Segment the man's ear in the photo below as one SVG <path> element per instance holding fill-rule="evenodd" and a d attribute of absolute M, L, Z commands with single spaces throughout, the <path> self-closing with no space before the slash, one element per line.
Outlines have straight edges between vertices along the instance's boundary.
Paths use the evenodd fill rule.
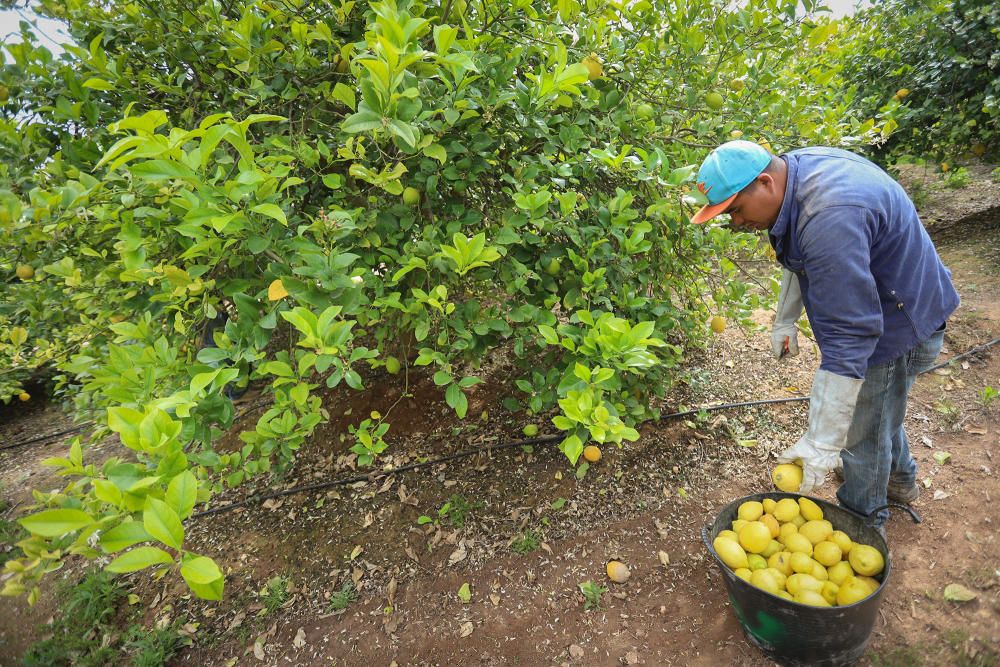
<path fill-rule="evenodd" d="M 774 184 L 774 180 L 772 176 L 765 172 L 763 172 L 757 176 L 756 180 L 762 185 L 770 189 Z"/>

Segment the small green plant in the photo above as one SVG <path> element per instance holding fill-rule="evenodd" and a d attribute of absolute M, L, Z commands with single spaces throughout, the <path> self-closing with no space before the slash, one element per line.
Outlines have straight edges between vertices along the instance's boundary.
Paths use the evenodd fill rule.
<path fill-rule="evenodd" d="M 591 581 L 587 581 L 579 584 L 579 588 L 585 599 L 585 610 L 595 609 L 599 608 L 600 601 L 604 593 L 608 593 L 608 588 L 602 586 Z"/>
<path fill-rule="evenodd" d="M 263 607 L 259 613 L 261 616 L 271 614 L 281 607 L 290 598 L 289 587 L 289 581 L 286 577 L 280 576 L 275 576 L 268 581 L 263 589 L 259 593 L 259 599 Z"/>
<path fill-rule="evenodd" d="M 947 399 L 942 399 L 935 404 L 934 409 L 940 414 L 947 425 L 952 426 L 957 423 L 961 415 L 961 410 L 950 401 Z"/>
<path fill-rule="evenodd" d="M 541 540 L 539 534 L 532 530 L 528 530 L 519 535 L 511 544 L 511 548 L 518 554 L 523 555 L 533 552 L 539 548 Z"/>
<path fill-rule="evenodd" d="M 340 611 L 344 610 L 357 599 L 357 593 L 351 581 L 346 581 L 339 590 L 332 593 L 329 602 L 329 609 L 332 611 Z"/>
<path fill-rule="evenodd" d="M 133 667 L 161 667 L 177 652 L 185 641 L 177 631 L 178 623 L 176 622 L 168 627 L 148 629 L 138 625 L 131 626 L 125 636 L 122 649 L 130 658 L 129 664 Z"/>
<path fill-rule="evenodd" d="M 364 466 L 371 465 L 374 461 L 388 446 L 383 437 L 391 426 L 387 422 L 381 421 L 382 417 L 378 412 L 373 411 L 370 416 L 355 427 L 354 425 L 349 426 L 349 432 L 356 437 L 356 443 L 351 447 L 351 451 L 358 455 L 358 464 Z"/>
<path fill-rule="evenodd" d="M 963 167 L 960 167 L 945 174 L 944 181 L 946 186 L 953 189 L 960 189 L 965 187 L 971 182 L 971 177 L 967 169 Z"/>
<path fill-rule="evenodd" d="M 470 502 L 460 494 L 454 494 L 438 509 L 436 518 L 428 515 L 421 515 L 417 520 L 418 525 L 424 525 L 431 523 L 438 525 L 446 523 L 453 527 L 463 527 L 468 516 L 471 512 L 483 506 L 481 502 Z"/>
<path fill-rule="evenodd" d="M 884 652 L 873 652 L 870 656 L 873 667 L 919 667 L 924 664 L 921 650 L 917 647 L 909 646 L 903 646 L 887 650 Z"/>
<path fill-rule="evenodd" d="M 1000 183 L 1000 167 L 996 167 L 998 168 L 993 169 L 991 173 L 991 180 L 995 183 Z"/>
<path fill-rule="evenodd" d="M 996 400 L 1000 393 L 990 385 L 986 385 L 979 393 L 979 400 L 983 407 L 988 409 Z"/>

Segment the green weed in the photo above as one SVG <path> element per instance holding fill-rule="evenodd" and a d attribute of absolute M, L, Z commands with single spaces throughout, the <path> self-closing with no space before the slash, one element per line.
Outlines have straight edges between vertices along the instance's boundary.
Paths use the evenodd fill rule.
<path fill-rule="evenodd" d="M 585 599 L 585 610 L 594 609 L 599 608 L 600 601 L 604 593 L 608 593 L 608 588 L 602 586 L 591 581 L 580 583 L 578 586 Z"/>
<path fill-rule="evenodd" d="M 333 593 L 329 601 L 329 609 L 332 611 L 339 611 L 344 610 L 357 599 L 357 594 L 352 582 L 348 581 L 342 585 L 340 590 Z"/>
<path fill-rule="evenodd" d="M 182 637 L 177 632 L 177 622 L 173 625 L 162 628 L 147 629 L 137 625 L 131 626 L 125 637 L 122 648 L 130 657 L 130 664 L 134 667 L 159 667 L 163 665 L 179 650 L 183 643 Z"/>
<path fill-rule="evenodd" d="M 273 613 L 283 605 L 289 599 L 290 595 L 288 589 L 289 581 L 286 577 L 280 576 L 276 576 L 269 580 L 258 596 L 260 601 L 264 606 L 259 615 L 267 615 Z"/>
<path fill-rule="evenodd" d="M 531 529 L 521 534 L 512 542 L 511 547 L 517 554 L 524 555 L 533 552 L 539 548 L 541 540 L 539 534 Z"/>

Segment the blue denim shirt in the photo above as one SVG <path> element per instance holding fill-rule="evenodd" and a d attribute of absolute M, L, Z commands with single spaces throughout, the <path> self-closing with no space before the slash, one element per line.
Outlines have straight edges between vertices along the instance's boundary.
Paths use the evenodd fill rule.
<path fill-rule="evenodd" d="M 960 303 L 948 269 L 942 263 L 911 202 L 902 187 L 876 165 L 859 156 L 839 149 L 818 147 L 796 150 L 782 156 L 788 168 L 785 196 L 777 219 L 768 234 L 780 263 L 798 275 L 805 309 L 822 354 L 821 369 L 847 377 L 864 378 L 867 368 L 895 359 L 925 340 L 940 327 Z"/>

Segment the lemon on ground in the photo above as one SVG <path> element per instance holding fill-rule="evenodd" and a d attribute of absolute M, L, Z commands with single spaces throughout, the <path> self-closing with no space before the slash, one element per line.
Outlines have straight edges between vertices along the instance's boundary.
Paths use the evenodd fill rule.
<path fill-rule="evenodd" d="M 594 445 L 589 445 L 583 450 L 583 455 L 586 460 L 591 463 L 596 463 L 601 459 L 602 455 L 600 448 Z"/>
<path fill-rule="evenodd" d="M 776 594 L 780 588 L 772 574 L 765 569 L 752 570 L 750 583 L 754 586 L 772 594 Z"/>
<path fill-rule="evenodd" d="M 396 358 L 391 356 L 386 358 L 385 365 L 387 371 L 391 374 L 396 374 L 400 372 L 401 366 L 401 362 Z"/>
<path fill-rule="evenodd" d="M 629 579 L 631 573 L 629 569 L 625 564 L 615 560 L 610 560 L 606 566 L 607 576 L 613 581 L 617 583 L 623 583 Z"/>
<path fill-rule="evenodd" d="M 827 607 L 831 606 L 830 602 L 819 592 L 808 590 L 801 590 L 794 598 L 795 601 L 801 604 L 820 607 Z"/>
<path fill-rule="evenodd" d="M 20 264 L 16 266 L 15 273 L 18 278 L 23 281 L 29 279 L 33 277 L 35 272 L 32 266 L 27 264 Z"/>
<path fill-rule="evenodd" d="M 801 485 L 803 474 L 801 467 L 793 463 L 779 464 L 773 469 L 771 477 L 775 487 L 784 492 L 794 493 L 798 491 Z"/>
<path fill-rule="evenodd" d="M 765 498 L 762 502 L 763 511 L 767 514 L 773 514 L 775 508 L 777 503 L 774 499 L 769 498 Z"/>
<path fill-rule="evenodd" d="M 717 334 L 721 333 L 725 330 L 726 326 L 726 321 L 724 317 L 717 315 L 712 317 L 710 321 L 710 327 L 713 332 Z"/>
<path fill-rule="evenodd" d="M 800 534 L 795 533 L 788 536 L 785 540 L 784 544 L 787 550 L 794 553 L 797 552 L 801 552 L 811 556 L 813 551 L 813 545 L 807 538 Z"/>
<path fill-rule="evenodd" d="M 796 573 L 787 578 L 786 585 L 786 590 L 793 595 L 797 595 L 801 590 L 811 590 L 817 592 L 822 590 L 823 583 L 808 574 Z"/>
<path fill-rule="evenodd" d="M 752 571 L 760 569 L 764 569 L 767 567 L 767 563 L 764 557 L 754 553 L 752 553 L 747 556 L 748 560 L 749 568 Z"/>
<path fill-rule="evenodd" d="M 724 530 L 719 533 L 717 537 L 722 538 L 731 539 L 738 543 L 738 535 L 734 531 L 730 530 Z"/>
<path fill-rule="evenodd" d="M 811 520 L 800 526 L 798 530 L 799 534 L 803 535 L 815 545 L 827 539 L 832 533 L 832 527 L 828 522 Z"/>
<path fill-rule="evenodd" d="M 765 524 L 770 531 L 772 538 L 777 538 L 780 534 L 780 526 L 777 520 L 771 514 L 764 514 L 759 519 L 760 522 Z"/>
<path fill-rule="evenodd" d="M 408 186 L 403 190 L 402 197 L 404 204 L 411 206 L 415 206 L 420 203 L 421 197 L 421 192 L 416 187 Z"/>
<path fill-rule="evenodd" d="M 724 104 L 724 99 L 722 95 L 715 91 L 713 91 L 706 94 L 705 101 L 708 107 L 713 110 L 720 110 Z"/>
<path fill-rule="evenodd" d="M 537 425 L 533 424 L 528 424 L 523 427 L 522 431 L 525 436 L 529 437 L 533 437 L 537 435 L 539 430 Z"/>
<path fill-rule="evenodd" d="M 766 525 L 757 521 L 749 522 L 738 531 L 740 545 L 749 552 L 755 553 L 759 553 L 765 550 L 771 541 L 771 537 L 770 532 Z"/>
<path fill-rule="evenodd" d="M 855 573 L 866 576 L 873 576 L 881 573 L 884 567 L 884 559 L 881 553 L 873 547 L 861 544 L 855 544 L 848 555 L 848 559 L 851 566 Z"/>
<path fill-rule="evenodd" d="M 868 597 L 871 593 L 868 584 L 852 576 L 847 578 L 840 584 L 837 595 L 837 604 L 841 606 L 853 604 Z"/>
<path fill-rule="evenodd" d="M 786 523 L 781 525 L 778 539 L 783 542 L 788 535 L 793 534 L 798 532 L 797 526 L 793 523 Z"/>
<path fill-rule="evenodd" d="M 787 551 L 781 551 L 768 558 L 768 566 L 781 572 L 787 576 L 793 573 L 791 566 L 791 558 L 793 554 Z"/>
<path fill-rule="evenodd" d="M 24 391 L 23 391 L 18 394 L 18 399 L 22 402 L 26 402 L 30 400 L 31 396 L 28 392 Z"/>
<path fill-rule="evenodd" d="M 737 568 L 734 572 L 737 576 L 749 582 L 751 577 L 751 570 L 747 568 Z"/>
<path fill-rule="evenodd" d="M 713 547 L 718 556 L 727 566 L 734 570 L 741 568 L 749 568 L 747 554 L 737 541 L 716 537 L 713 543 Z"/>
<path fill-rule="evenodd" d="M 800 506 L 793 498 L 783 498 L 777 502 L 773 514 L 779 521 L 783 523 L 791 521 L 800 514 Z"/>
<path fill-rule="evenodd" d="M 821 508 L 815 502 L 808 498 L 801 495 L 798 499 L 798 503 L 800 507 L 800 513 L 806 521 L 818 521 L 823 519 L 823 513 Z"/>
<path fill-rule="evenodd" d="M 761 518 L 763 511 L 763 507 L 762 503 L 755 501 L 748 501 L 743 503 L 739 506 L 737 515 L 739 519 L 742 519 L 748 521 L 755 521 Z"/>
<path fill-rule="evenodd" d="M 825 567 L 831 567 L 842 560 L 842 551 L 837 544 L 828 540 L 820 542 L 814 546 L 814 559 Z"/>
<path fill-rule="evenodd" d="M 848 561 L 843 560 L 827 568 L 829 580 L 840 586 L 846 578 L 855 574 Z"/>
<path fill-rule="evenodd" d="M 853 542 L 845 532 L 838 530 L 834 530 L 828 539 L 836 544 L 841 550 L 844 555 L 848 554 L 853 546 Z"/>

